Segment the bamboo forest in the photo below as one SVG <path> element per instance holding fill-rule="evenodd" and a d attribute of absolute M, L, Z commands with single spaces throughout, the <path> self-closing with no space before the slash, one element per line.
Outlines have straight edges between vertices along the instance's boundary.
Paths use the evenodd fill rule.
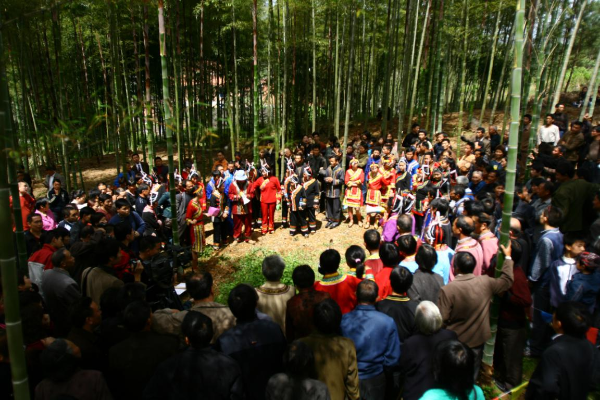
<path fill-rule="evenodd" d="M 0 0 L 0 179 L 0 366 L 0 382 L 8 382 L 11 398 L 48 400 L 58 381 L 40 372 L 47 357 L 32 367 L 29 349 L 40 342 L 40 355 L 61 350 L 51 342 L 78 328 L 103 336 L 90 313 L 79 328 L 66 315 L 86 299 L 85 311 L 98 310 L 101 294 L 85 277 L 101 273 L 85 257 L 110 265 L 111 288 L 154 282 L 143 258 L 158 241 L 174 266 L 158 302 L 145 297 L 139 313 L 168 309 L 184 313 L 200 304 L 190 287 L 200 271 L 216 275 L 207 300 L 229 304 L 242 283 L 252 283 L 260 297 L 256 309 L 281 326 L 289 357 L 300 337 L 285 326 L 294 318 L 285 314 L 273 316 L 262 302 L 261 283 L 292 285 L 292 296 L 302 296 L 291 269 L 308 264 L 317 273 L 315 288 L 338 272 L 322 267 L 328 252 L 335 252 L 345 279 L 353 274 L 352 308 L 331 294 L 343 314 L 342 333 L 359 343 L 343 328 L 363 304 L 358 292 L 374 290 L 378 309 L 389 296 L 416 296 L 414 290 L 396 291 L 390 265 L 372 266 L 366 262 L 393 244 L 397 256 L 392 269 L 414 259 L 414 286 L 429 248 L 439 265 L 441 245 L 457 249 L 468 239 L 480 244 L 483 262 L 470 272 L 496 281 L 494 291 L 480 296 L 491 305 L 481 312 L 480 341 L 466 337 L 449 295 L 469 270 L 453 258 L 431 299 L 421 293 L 411 312 L 417 318 L 422 307 L 433 307 L 458 344 L 473 351 L 477 379 L 466 384 L 473 394 L 461 398 L 499 398 L 511 393 L 532 398 L 583 398 L 574 392 L 544 392 L 535 384 L 549 344 L 540 341 L 571 301 L 587 305 L 592 329 L 600 328 L 600 279 L 591 284 L 593 301 L 569 296 L 581 275 L 600 276 L 600 222 L 599 167 L 600 116 L 595 108 L 600 90 L 600 1 L 591 0 Z M 118 376 L 117 346 L 104 349 L 104 368 L 88 367 L 84 348 L 82 369 L 103 371 L 107 396 L 82 398 L 160 399 L 167 387 L 157 360 L 136 388 L 125 389 Z M 422 391 L 411 392 L 410 373 L 403 387 L 386 388 L 385 397 L 374 395 L 357 346 L 356 392 L 347 381 L 345 392 L 318 372 L 332 399 L 359 398 L 414 399 L 444 385 L 436 375 L 423 380 Z M 555 228 L 566 259 L 575 260 L 568 274 L 557 272 L 558 301 L 545 283 L 547 267 L 564 255 L 540 260 L 545 235 Z M 23 287 L 30 280 L 51 321 L 49 334 L 32 339 Z M 263 379 L 245 374 L 262 369 L 242 365 L 243 396 L 232 393 L 215 398 L 266 398 L 292 399 L 275 390 L 269 377 L 286 369 L 273 370 L 256 396 L 246 383 Z M 62 268 L 70 272 L 76 297 L 56 303 L 42 277 Z M 518 317 L 521 344 L 506 341 L 506 290 L 512 299 L 519 287 L 526 292 Z M 179 349 L 197 344 L 184 333 L 188 314 L 163 331 L 180 337 Z M 267 279 L 270 256 L 289 265 L 276 279 Z M 106 255 L 115 245 L 126 259 L 124 268 Z M 214 319 L 213 346 L 228 334 Z M 569 386 L 588 393 L 597 387 L 583 379 Z M 412 251 L 403 250 L 403 236 L 412 233 L 417 241 Z M 395 320 L 402 347 L 413 337 L 402 337 L 401 324 Z M 95 246 L 95 257 L 81 251 L 87 242 Z M 495 242 L 491 251 L 481 238 L 489 233 Z M 320 236 L 318 231 L 338 228 L 341 234 Z M 401 219 L 408 214 L 412 228 L 403 231 Z M 377 235 L 375 250 L 369 249 L 368 234 Z M 572 249 L 580 241 L 587 251 L 578 255 Z M 516 363 L 507 355 L 512 347 L 519 354 Z M 57 244 L 62 227 L 69 239 Z M 579 129 L 583 131 L 580 144 L 573 144 Z M 44 229 L 33 227 L 41 214 Z M 42 247 L 53 250 L 41 260 Z M 315 198 L 308 189 L 316 179 Z"/>
<path fill-rule="evenodd" d="M 510 80 L 513 64 L 515 2 L 502 1 L 319 1 L 169 1 L 159 4 L 149 1 L 38 1 L 26 2 L 3 0 L 2 31 L 7 82 L 16 140 L 14 150 L 39 177 L 38 167 L 47 162 L 64 163 L 68 186 L 77 186 L 78 159 L 114 152 L 116 169 L 123 168 L 128 149 L 140 149 L 152 163 L 156 143 L 166 142 L 170 131 L 180 163 L 186 155 L 229 142 L 230 153 L 250 144 L 256 153 L 265 140 L 272 140 L 277 149 L 320 128 L 325 135 L 345 136 L 350 126 L 366 122 L 385 110 L 392 118 L 381 118 L 380 133 L 402 137 L 415 120 L 430 132 L 447 130 L 451 118 L 453 136 L 473 122 L 507 125 L 511 90 Z M 594 66 L 598 51 L 594 29 L 599 10 L 597 2 L 536 0 L 527 4 L 526 12 L 521 111 L 532 113 L 535 123 L 559 98 L 562 91 L 595 84 Z"/>

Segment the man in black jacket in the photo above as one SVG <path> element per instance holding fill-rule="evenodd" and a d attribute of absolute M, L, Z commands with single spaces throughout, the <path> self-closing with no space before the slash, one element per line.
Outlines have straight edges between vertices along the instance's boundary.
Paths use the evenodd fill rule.
<path fill-rule="evenodd" d="M 210 345 L 213 334 L 213 324 L 211 319 L 199 311 L 189 311 L 183 320 L 181 328 L 186 342 L 189 346 L 184 352 L 176 355 L 164 362 L 158 367 L 154 376 L 146 387 L 143 396 L 144 400 L 152 400 L 205 398 L 240 399 L 244 397 L 244 392 L 240 367 L 232 358 L 216 351 Z"/>
<path fill-rule="evenodd" d="M 598 350 L 584 337 L 589 327 L 589 316 L 585 306 L 576 302 L 565 302 L 560 305 L 554 314 L 552 324 L 556 334 L 551 345 L 545 350 L 539 363 L 531 378 L 526 394 L 526 400 L 538 399 L 581 400 L 586 399 L 593 383 L 592 379 L 595 362 L 597 365 Z"/>

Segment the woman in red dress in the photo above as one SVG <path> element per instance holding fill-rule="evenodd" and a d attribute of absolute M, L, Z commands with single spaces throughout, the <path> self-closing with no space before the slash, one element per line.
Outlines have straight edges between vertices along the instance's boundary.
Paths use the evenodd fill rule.
<path fill-rule="evenodd" d="M 205 236 L 203 216 L 203 212 L 206 211 L 206 202 L 204 186 L 200 181 L 199 184 L 199 188 L 194 192 L 195 198 L 189 202 L 186 212 L 186 220 L 187 224 L 190 228 L 190 238 L 192 245 L 192 270 L 197 269 L 198 263 L 198 254 L 202 252 L 205 244 Z"/>

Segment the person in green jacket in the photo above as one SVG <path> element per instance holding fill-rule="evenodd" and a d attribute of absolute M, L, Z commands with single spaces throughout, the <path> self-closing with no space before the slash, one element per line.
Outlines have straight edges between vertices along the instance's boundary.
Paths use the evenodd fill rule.
<path fill-rule="evenodd" d="M 575 232 L 589 229 L 590 225 L 595 219 L 595 213 L 592 207 L 593 198 L 600 188 L 600 185 L 590 183 L 582 179 L 573 179 L 575 175 L 575 170 L 572 163 L 566 160 L 562 160 L 557 163 L 556 172 L 556 179 L 560 184 L 552 198 L 552 206 L 558 207 L 563 211 L 564 217 L 560 229 L 562 233 Z"/>

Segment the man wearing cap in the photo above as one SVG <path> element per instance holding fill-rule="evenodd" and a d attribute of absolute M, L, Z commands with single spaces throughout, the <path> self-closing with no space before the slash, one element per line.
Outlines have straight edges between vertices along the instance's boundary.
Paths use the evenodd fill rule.
<path fill-rule="evenodd" d="M 261 176 L 253 184 L 253 192 L 260 191 L 260 201 L 262 213 L 262 223 L 261 230 L 262 234 L 267 234 L 267 232 L 273 234 L 274 230 L 274 215 L 276 204 L 280 201 L 281 185 L 277 177 L 271 175 L 271 167 L 267 164 L 263 164 L 260 170 Z"/>
<path fill-rule="evenodd" d="M 251 241 L 250 237 L 252 232 L 252 207 L 251 200 L 254 194 L 253 187 L 248 185 L 246 172 L 242 170 L 239 170 L 235 172 L 233 181 L 229 187 L 229 194 L 228 196 L 232 203 L 231 206 L 231 211 L 233 216 L 234 226 L 233 238 L 235 242 L 239 243 L 242 239 L 247 243 Z M 242 224 L 244 227 L 244 233 L 242 236 Z"/>

